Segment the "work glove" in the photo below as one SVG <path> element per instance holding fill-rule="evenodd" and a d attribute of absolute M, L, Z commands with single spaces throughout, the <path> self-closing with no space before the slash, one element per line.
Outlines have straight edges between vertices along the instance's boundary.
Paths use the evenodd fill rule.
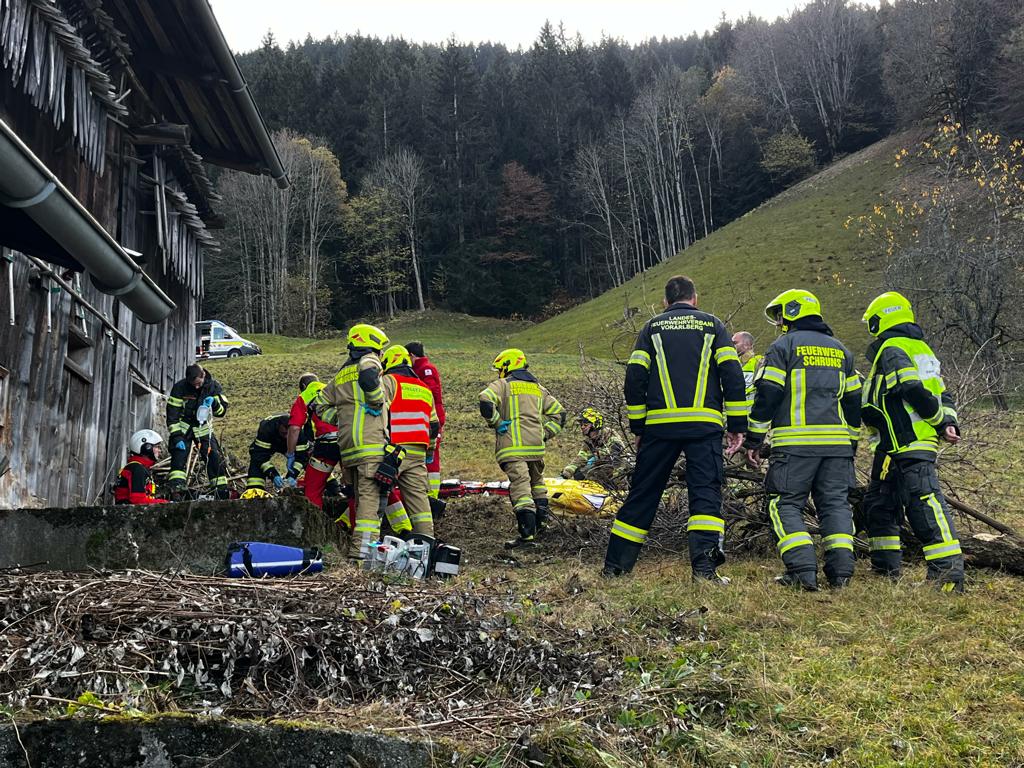
<path fill-rule="evenodd" d="M 404 450 L 391 444 L 386 445 L 383 459 L 376 469 L 374 478 L 379 485 L 384 489 L 391 489 L 397 480 L 398 471 L 404 456 Z"/>
<path fill-rule="evenodd" d="M 591 456 L 587 461 L 585 467 L 587 468 L 591 467 L 595 464 L 596 460 L 596 456 Z"/>
<path fill-rule="evenodd" d="M 183 451 L 188 448 L 183 440 L 179 440 L 174 446 L 175 450 L 179 450 Z"/>
<path fill-rule="evenodd" d="M 374 475 L 374 480 L 386 491 L 393 487 L 397 480 L 398 472 L 398 466 L 387 458 L 378 465 Z"/>
<path fill-rule="evenodd" d="M 207 396 L 203 401 L 203 405 L 207 407 L 212 407 L 214 400 L 215 399 L 211 396 Z"/>
<path fill-rule="evenodd" d="M 288 474 L 290 475 L 294 472 L 295 456 L 295 452 L 290 452 L 286 454 L 286 465 Z"/>
<path fill-rule="evenodd" d="M 290 488 L 296 488 L 297 484 L 297 478 L 293 476 L 289 476 L 286 481 L 287 486 Z"/>
<path fill-rule="evenodd" d="M 501 420 L 498 424 L 495 429 L 496 433 L 502 435 L 507 433 L 511 424 L 511 420 Z"/>
<path fill-rule="evenodd" d="M 380 408 L 374 408 L 364 403 L 362 405 L 363 410 L 368 414 L 376 417 L 381 415 L 382 411 Z"/>
<path fill-rule="evenodd" d="M 272 481 L 275 489 L 280 490 L 284 487 L 284 482 L 283 478 L 279 475 L 275 475 Z"/>
<path fill-rule="evenodd" d="M 573 476 L 574 469 L 572 470 L 568 467 L 561 472 L 561 477 L 564 479 L 569 479 Z"/>

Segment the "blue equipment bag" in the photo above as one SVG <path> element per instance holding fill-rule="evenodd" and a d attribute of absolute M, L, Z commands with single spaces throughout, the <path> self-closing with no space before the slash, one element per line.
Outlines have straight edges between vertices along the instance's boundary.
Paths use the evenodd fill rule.
<path fill-rule="evenodd" d="M 249 577 L 284 576 L 299 574 L 315 574 L 323 571 L 322 553 L 316 548 L 306 550 L 296 547 L 257 542 L 237 542 L 229 545 L 225 565 L 227 575 L 231 577 Z"/>

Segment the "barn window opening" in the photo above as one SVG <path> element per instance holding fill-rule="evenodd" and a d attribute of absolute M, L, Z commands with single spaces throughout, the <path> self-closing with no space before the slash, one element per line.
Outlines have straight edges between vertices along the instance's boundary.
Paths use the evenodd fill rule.
<path fill-rule="evenodd" d="M 148 428 L 152 428 L 154 395 L 153 390 L 136 377 L 132 375 L 131 388 L 130 413 L 132 432 Z"/>
<path fill-rule="evenodd" d="M 93 378 L 93 340 L 77 325 L 71 324 L 68 328 L 68 334 L 67 351 L 64 363 L 67 370 L 88 384 L 92 384 Z"/>
<path fill-rule="evenodd" d="M 8 392 L 9 388 L 9 370 L 0 365 L 0 443 L 2 443 L 8 422 L 9 414 Z"/>

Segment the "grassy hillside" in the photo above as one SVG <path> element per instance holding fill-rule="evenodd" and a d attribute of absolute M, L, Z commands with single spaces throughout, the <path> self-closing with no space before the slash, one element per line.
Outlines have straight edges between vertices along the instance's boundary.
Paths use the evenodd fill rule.
<path fill-rule="evenodd" d="M 847 158 L 780 195 L 674 257 L 621 286 L 567 312 L 515 334 L 511 339 L 528 350 L 571 353 L 583 341 L 589 354 L 600 357 L 627 356 L 635 336 L 632 325 L 622 323 L 627 307 L 641 322 L 660 309 L 665 281 L 674 274 L 688 274 L 697 284 L 701 307 L 727 319 L 733 330 L 747 329 L 763 340 L 774 336 L 762 313 L 766 303 L 784 289 L 800 286 L 814 291 L 822 301 L 826 317 L 841 338 L 857 350 L 868 338 L 859 321 L 864 308 L 880 286 L 880 266 L 854 232 L 843 227 L 848 216 L 869 212 L 881 192 L 892 187 L 902 177 L 893 164 L 893 154 L 906 140 L 895 138 L 877 144 Z"/>

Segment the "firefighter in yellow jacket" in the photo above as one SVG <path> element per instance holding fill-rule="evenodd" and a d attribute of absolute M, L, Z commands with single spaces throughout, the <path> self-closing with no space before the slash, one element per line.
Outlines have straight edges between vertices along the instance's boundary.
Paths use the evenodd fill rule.
<path fill-rule="evenodd" d="M 496 435 L 496 460 L 510 480 L 509 492 L 517 522 L 518 538 L 505 544 L 510 548 L 534 544 L 538 530 L 542 530 L 550 514 L 543 476 L 546 441 L 564 428 L 565 413 L 561 404 L 527 369 L 525 353 L 518 349 L 506 349 L 497 356 L 491 366 L 500 376 L 479 394 L 480 413 Z"/>
<path fill-rule="evenodd" d="M 867 352 L 871 365 L 862 396 L 862 413 L 874 454 L 870 483 L 864 499 L 867 517 L 872 570 L 897 579 L 901 573 L 901 525 L 905 516 L 923 547 L 928 579 L 937 583 L 944 592 L 961 593 L 964 589 L 964 560 L 954 521 L 940 487 L 936 471 L 939 441 L 956 444 L 961 436 L 953 396 L 945 387 L 939 362 L 916 320 L 910 301 L 900 293 L 885 292 L 873 300 L 861 318 L 876 339 Z"/>
<path fill-rule="evenodd" d="M 337 440 L 345 481 L 353 489 L 356 501 L 355 524 L 349 548 L 349 557 L 357 561 L 365 558 L 369 543 L 378 539 L 380 531 L 379 513 L 381 489 L 375 478 L 379 467 L 386 459 L 388 406 L 382 380 L 382 366 L 380 354 L 389 341 L 383 330 L 368 324 L 357 324 L 350 329 L 347 336 L 349 356 L 345 364 L 330 383 L 323 388 L 312 403 L 313 411 L 324 421 L 337 426 Z"/>
<path fill-rule="evenodd" d="M 414 533 L 433 537 L 434 531 L 430 500 L 430 483 L 426 460 L 441 428 L 431 389 L 413 372 L 411 354 L 404 346 L 395 345 L 388 348 L 382 358 L 384 371 L 383 384 L 389 407 L 389 434 L 391 443 L 401 448 L 402 454 L 396 480 L 397 491 L 393 489 L 389 496 L 386 511 L 393 528 L 397 518 L 405 520 Z"/>

